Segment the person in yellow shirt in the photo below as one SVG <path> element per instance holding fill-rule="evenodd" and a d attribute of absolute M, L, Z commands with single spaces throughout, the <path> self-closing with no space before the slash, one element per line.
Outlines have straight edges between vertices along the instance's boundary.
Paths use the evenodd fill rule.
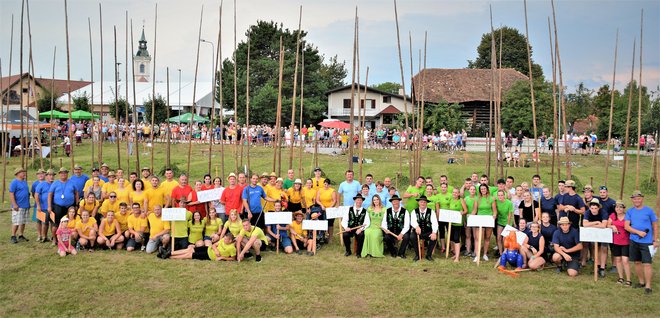
<path fill-rule="evenodd" d="M 209 246 L 216 242 L 220 241 L 220 236 L 222 229 L 222 222 L 217 216 L 216 209 L 210 206 L 209 212 L 205 220 L 204 239 L 204 245 Z"/>
<path fill-rule="evenodd" d="M 116 180 L 116 176 L 114 171 L 109 171 L 108 176 L 109 181 L 105 183 L 102 187 L 102 197 L 103 199 L 107 199 L 109 195 L 110 192 L 114 192 L 118 187 L 118 184 Z"/>
<path fill-rule="evenodd" d="M 294 219 L 290 226 L 290 230 L 289 230 L 293 245 L 297 254 L 302 254 L 301 248 L 306 248 L 306 254 L 313 257 L 313 250 L 312 241 L 308 239 L 307 235 L 307 231 L 302 229 L 302 223 L 304 215 L 302 212 L 298 211 L 293 213 Z"/>
<path fill-rule="evenodd" d="M 194 211 L 192 218 L 188 223 L 188 243 L 197 246 L 195 247 L 204 246 L 204 230 L 206 226 L 206 221 L 201 217 L 201 213 L 198 211 Z"/>
<path fill-rule="evenodd" d="M 163 181 L 162 182 L 160 186 L 163 190 L 166 196 L 166 206 L 164 207 L 169 207 L 169 202 L 171 202 L 171 198 L 170 197 L 173 189 L 179 185 L 179 182 L 175 179 L 174 178 L 174 174 L 172 170 L 173 169 L 166 169 L 165 172 L 165 180 Z"/>
<path fill-rule="evenodd" d="M 237 260 L 241 261 L 245 257 L 247 252 L 251 249 L 255 252 L 255 260 L 258 264 L 262 259 L 260 252 L 262 242 L 268 246 L 269 242 L 262 229 L 251 225 L 250 220 L 246 219 L 242 221 L 242 228 L 239 234 L 236 238 L 236 249 L 241 252 L 237 256 Z"/>
<path fill-rule="evenodd" d="M 324 183 L 324 187 L 318 190 L 317 194 L 316 203 L 321 206 L 323 213 L 322 219 L 325 219 L 325 213 L 326 209 L 338 206 L 338 194 L 330 185 L 330 180 L 325 178 Z M 328 219 L 328 244 L 332 237 L 333 237 L 334 219 Z M 321 238 L 321 242 L 325 240 L 324 238 Z"/>
<path fill-rule="evenodd" d="M 151 177 L 150 179 L 151 175 L 150 168 L 146 167 L 143 167 L 141 171 L 142 178 L 141 179 L 143 183 L 143 190 L 146 191 L 150 189 L 151 187 L 151 182 L 150 184 Z"/>
<path fill-rule="evenodd" d="M 67 212 L 67 216 L 69 220 L 67 223 L 67 228 L 68 228 L 72 231 L 69 238 L 72 245 L 76 242 L 78 238 L 78 234 L 76 230 L 77 223 L 81 222 L 80 221 L 80 216 L 78 215 L 74 206 L 72 206 L 68 208 Z"/>
<path fill-rule="evenodd" d="M 302 211 L 303 207 L 302 180 L 296 178 L 292 187 L 286 190 L 286 192 L 288 199 L 288 204 L 287 211 Z"/>
<path fill-rule="evenodd" d="M 282 189 L 283 183 L 283 179 L 277 178 L 274 186 L 268 187 L 264 189 L 267 197 L 274 200 L 273 202 L 269 201 L 267 202 L 264 208 L 264 212 L 274 211 L 274 202 L 276 201 L 280 202 L 282 200 L 288 200 L 287 193 Z"/>
<path fill-rule="evenodd" d="M 96 176 L 86 182 L 84 189 L 85 194 L 86 193 L 93 193 L 98 201 L 102 199 L 102 187 L 104 183 L 98 176 Z"/>
<path fill-rule="evenodd" d="M 148 213 L 152 212 L 155 205 L 165 206 L 166 200 L 166 195 L 162 187 L 159 186 L 159 178 L 153 174 L 150 181 L 151 185 L 150 189 L 145 191 L 145 200 L 147 207 Z"/>
<path fill-rule="evenodd" d="M 97 178 L 98 178 L 98 183 L 101 187 L 104 185 L 105 181 L 101 180 L 99 176 L 99 169 L 97 168 L 93 168 L 92 171 L 92 175 L 91 175 L 89 180 L 86 181 L 84 185 L 84 191 L 87 192 L 87 189 L 94 183 L 94 179 Z"/>
<path fill-rule="evenodd" d="M 149 214 L 147 218 L 149 222 L 150 232 L 149 240 L 146 246 L 146 253 L 150 254 L 154 252 L 158 249 L 160 253 L 159 247 L 167 248 L 169 244 L 170 238 L 170 222 L 162 221 L 162 207 L 157 205 L 154 209 L 153 213 Z"/>
<path fill-rule="evenodd" d="M 100 219 L 101 221 L 100 214 L 97 218 L 97 213 L 100 206 L 99 202 L 93 193 L 89 193 L 85 195 L 84 199 L 80 201 L 77 213 L 80 216 L 84 210 L 88 211 L 90 213 L 90 217 L 94 218 L 97 222 L 97 224 L 100 224 Z M 70 224 L 72 219 L 71 218 L 69 222 Z"/>
<path fill-rule="evenodd" d="M 117 183 L 119 185 L 123 183 L 123 185 L 125 188 L 129 188 L 130 186 L 130 184 L 126 178 L 125 178 L 123 169 L 119 168 L 115 171 Z M 123 181 L 123 182 L 121 181 L 122 179 Z"/>
<path fill-rule="evenodd" d="M 123 235 L 128 229 L 128 218 L 130 215 L 128 212 L 128 206 L 125 202 L 120 202 L 119 207 L 119 212 L 118 212 L 114 215 L 116 219 L 120 226 L 120 231 Z M 127 235 L 125 238 L 128 239 Z"/>
<path fill-rule="evenodd" d="M 237 252 L 234 243 L 234 236 L 229 232 L 223 239 L 217 243 L 217 247 L 220 254 L 220 260 L 228 261 L 232 261 L 236 260 L 236 256 Z"/>
<path fill-rule="evenodd" d="M 313 186 L 313 183 L 312 179 L 307 179 L 305 185 L 302 189 L 303 203 L 303 212 L 309 214 L 309 209 L 314 205 L 316 201 L 317 191 Z"/>
<path fill-rule="evenodd" d="M 146 194 L 144 190 L 144 182 L 141 180 L 135 180 L 132 186 L 133 188 L 129 198 L 131 205 L 134 203 L 139 203 L 141 207 L 144 212 L 147 212 L 147 207 L 145 202 Z"/>
<path fill-rule="evenodd" d="M 117 196 L 117 201 L 121 203 L 126 203 L 127 205 L 130 204 L 130 196 L 131 190 L 130 185 L 127 181 L 122 178 L 118 178 L 117 181 L 117 187 L 114 191 Z"/>
<path fill-rule="evenodd" d="M 99 209 L 98 212 L 104 217 L 108 214 L 106 213 L 110 211 L 114 212 L 119 211 L 119 203 L 121 203 L 117 200 L 117 196 L 115 192 L 111 192 L 109 195 L 108 199 L 103 201 L 103 203 Z"/>
<path fill-rule="evenodd" d="M 99 229 L 100 234 L 97 238 L 97 243 L 101 246 L 105 245 L 109 249 L 113 249 L 114 246 L 119 250 L 123 247 L 124 238 L 121 231 L 119 223 L 114 216 L 114 212 L 109 211 L 106 216 L 101 222 Z"/>
<path fill-rule="evenodd" d="M 233 236 L 229 233 L 224 239 L 223 241 L 217 242 L 209 246 L 203 246 L 197 247 L 193 245 L 189 245 L 188 248 L 179 250 L 173 252 L 165 251 L 165 249 L 161 249 L 160 256 L 162 258 L 183 259 L 209 260 L 216 261 L 226 260 L 227 261 L 234 260 L 236 255 L 235 246 L 232 251 L 233 246 L 232 241 Z M 219 247 L 222 243 L 223 247 Z"/>
<path fill-rule="evenodd" d="M 323 187 L 323 183 L 325 179 L 326 178 L 321 177 L 322 173 L 322 171 L 320 167 L 316 167 L 314 170 L 314 177 L 310 180 L 312 180 L 312 186 L 315 190 L 319 191 L 318 190 Z"/>
<path fill-rule="evenodd" d="M 83 211 L 81 215 L 81 220 L 76 225 L 76 230 L 78 233 L 79 241 L 78 239 L 77 249 L 85 249 L 88 245 L 91 252 L 94 247 L 96 241 L 96 237 L 98 232 L 98 226 L 96 222 L 90 215 L 88 211 Z"/>
<path fill-rule="evenodd" d="M 136 249 L 140 250 L 142 246 L 147 246 L 143 244 L 148 238 L 148 220 L 143 216 L 139 203 L 132 204 L 132 214 L 128 216 L 128 229 L 125 235 L 128 239 L 127 246 L 127 251 L 132 251 Z"/>
<path fill-rule="evenodd" d="M 225 236 L 226 235 L 228 231 L 236 237 L 240 232 L 242 228 L 242 221 L 236 209 L 232 209 L 230 212 L 228 219 L 225 223 L 222 229 L 222 231 L 220 235 L 221 238 Z"/>

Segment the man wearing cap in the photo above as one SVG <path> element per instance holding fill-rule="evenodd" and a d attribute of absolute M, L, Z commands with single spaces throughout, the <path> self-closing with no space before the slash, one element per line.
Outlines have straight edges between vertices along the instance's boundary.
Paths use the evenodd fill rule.
<path fill-rule="evenodd" d="M 37 241 L 40 242 L 42 239 L 41 235 L 42 231 L 41 230 L 41 225 L 42 227 L 41 221 L 38 220 L 37 215 L 37 207 L 35 193 L 36 195 L 36 190 L 39 184 L 43 183 L 45 180 L 45 171 L 42 169 L 38 169 L 36 173 L 37 179 L 31 184 L 30 191 L 31 198 L 35 198 L 35 205 L 33 206 L 33 210 L 32 221 L 36 222 L 36 227 L 38 235 Z"/>
<path fill-rule="evenodd" d="M 108 180 L 109 167 L 106 163 L 102 163 L 100 170 L 100 173 L 99 178 L 105 182 L 108 182 L 109 178 Z"/>
<path fill-rule="evenodd" d="M 144 187 L 143 191 L 146 191 L 150 189 L 151 187 L 151 180 L 150 175 L 151 177 L 151 172 L 149 167 L 144 167 L 141 169 L 141 173 L 142 177 L 141 180 L 143 181 Z"/>
<path fill-rule="evenodd" d="M 406 258 L 405 253 L 410 237 L 410 217 L 409 212 L 402 208 L 401 204 L 401 198 L 396 194 L 389 199 L 393 207 L 388 208 L 382 222 L 381 226 L 386 232 L 384 239 L 386 250 L 389 251 L 392 257 L 397 257 Z M 397 242 L 401 242 L 401 243 L 398 249 L 396 247 Z"/>
<path fill-rule="evenodd" d="M 14 173 L 15 177 L 10 184 L 9 190 L 11 203 L 12 215 L 11 243 L 17 243 L 19 239 L 25 241 L 29 240 L 23 235 L 25 227 L 29 219 L 30 197 L 30 191 L 26 180 L 26 170 L 22 168 L 17 168 Z M 17 240 L 17 231 L 19 235 Z"/>
<path fill-rule="evenodd" d="M 565 185 L 567 192 L 560 198 L 559 207 L 560 212 L 558 217 L 567 217 L 570 221 L 570 225 L 575 229 L 579 229 L 580 216 L 584 214 L 585 210 L 585 205 L 583 199 L 576 193 L 575 188 L 575 182 L 572 180 L 566 180 Z"/>
<path fill-rule="evenodd" d="M 423 194 L 415 200 L 418 202 L 418 207 L 413 210 L 410 216 L 411 218 L 411 226 L 416 232 L 411 234 L 411 243 L 415 251 L 415 255 L 414 261 L 418 261 L 420 258 L 418 245 L 420 240 L 427 242 L 427 248 L 425 254 L 425 258 L 430 261 L 433 261 L 432 254 L 437 241 L 438 224 L 436 215 L 434 211 L 428 207 L 428 198 Z"/>
<path fill-rule="evenodd" d="M 574 277 L 578 275 L 579 265 L 579 260 L 580 252 L 583 247 L 579 239 L 579 234 L 578 230 L 572 227 L 570 219 L 566 216 L 562 216 L 558 222 L 559 228 L 553 235 L 552 242 L 555 252 L 552 256 L 552 260 L 558 267 L 556 272 L 561 272 L 565 266 L 568 276 Z"/>
<path fill-rule="evenodd" d="M 608 214 L 602 209 L 602 206 L 598 199 L 594 198 L 589 203 L 589 211 L 585 213 L 583 221 L 583 227 L 606 228 L 609 218 Z M 598 263 L 599 267 L 598 272 L 601 277 L 605 277 L 605 271 L 608 252 L 608 243 L 599 243 L 599 248 L 600 246 L 599 255 L 595 256 L 595 251 L 590 252 L 594 258 L 598 256 Z M 582 264 L 586 263 L 586 249 L 590 247 L 586 247 L 583 251 L 582 256 Z M 593 244 L 588 244 L 594 246 Z"/>
<path fill-rule="evenodd" d="M 81 194 L 84 193 L 85 185 L 90 178 L 86 175 L 82 173 L 82 167 L 78 164 L 77 163 L 74 167 L 74 171 L 73 175 L 69 178 L 70 182 L 72 182 L 77 191 Z"/>
<path fill-rule="evenodd" d="M 636 189 L 631 196 L 633 206 L 626 211 L 625 222 L 625 229 L 630 233 L 629 252 L 629 260 L 635 264 L 635 271 L 639 281 L 635 288 L 645 288 L 645 294 L 652 294 L 651 284 L 652 278 L 652 259 L 650 249 L 651 246 L 657 250 L 659 244 L 658 239 L 658 220 L 654 211 L 649 207 L 644 205 L 644 195 Z"/>
<path fill-rule="evenodd" d="M 608 188 L 605 186 L 600 186 L 599 189 L 599 202 L 601 203 L 602 207 L 602 208 L 608 216 L 616 212 L 615 210 L 616 204 L 616 200 L 615 200 L 610 197 L 609 198 Z"/>
<path fill-rule="evenodd" d="M 588 212 L 588 207 L 590 203 L 594 198 L 594 194 L 593 187 L 589 184 L 588 184 L 583 187 L 583 200 L 586 207 L 585 209 L 585 213 Z"/>
<path fill-rule="evenodd" d="M 346 180 L 341 183 L 338 189 L 338 194 L 343 195 L 343 206 L 351 206 L 355 204 L 353 198 L 360 192 L 361 188 L 360 183 L 354 180 L 354 172 L 351 170 L 347 170 L 345 173 Z M 316 185 L 316 179 L 313 179 L 313 186 Z M 321 183 L 321 188 L 325 186 Z"/>
<path fill-rule="evenodd" d="M 315 167 L 314 170 L 314 176 L 312 179 L 312 188 L 316 191 L 317 191 L 325 186 L 324 185 L 325 178 L 321 177 L 322 173 L 322 171 L 320 167 Z"/>
<path fill-rule="evenodd" d="M 189 194 L 193 191 L 192 187 L 188 183 L 188 176 L 185 174 L 180 174 L 178 185 L 171 191 L 170 198 L 171 201 L 169 206 L 178 208 L 179 204 L 178 200 L 183 197 L 188 198 Z"/>
<path fill-rule="evenodd" d="M 289 188 L 293 187 L 295 179 L 294 175 L 294 171 L 293 169 L 289 169 L 287 172 L 287 178 L 283 180 L 283 188 L 284 190 L 288 190 Z"/>
<path fill-rule="evenodd" d="M 48 242 L 48 220 L 50 216 L 48 214 L 48 205 L 49 189 L 53 182 L 54 173 L 50 168 L 45 174 L 45 180 L 36 187 L 34 195 L 36 204 L 36 211 L 44 213 L 46 218 L 46 222 L 37 221 L 37 226 L 40 231 L 37 235 L 42 239 L 41 242 Z"/>
<path fill-rule="evenodd" d="M 102 187 L 105 183 L 105 181 L 101 180 L 100 177 L 99 169 L 95 167 L 93 168 L 92 169 L 92 176 L 86 181 L 84 185 L 83 190 L 88 188 L 93 185 L 93 181 L 94 177 L 99 177 L 99 186 L 101 186 Z"/>
<path fill-rule="evenodd" d="M 53 182 L 49 189 L 48 208 L 48 213 L 50 217 L 51 211 L 54 215 L 54 220 L 51 220 L 51 229 L 53 238 L 57 238 L 55 234 L 61 218 L 65 216 L 69 207 L 72 206 L 79 201 L 79 194 L 72 183 L 68 179 L 68 169 L 63 167 L 59 169 L 59 180 Z"/>
<path fill-rule="evenodd" d="M 342 218 L 341 225 L 343 229 L 343 240 L 345 247 L 345 256 L 351 256 L 351 238 L 354 236 L 357 242 L 356 258 L 361 258 L 362 249 L 364 241 L 364 231 L 370 224 L 370 219 L 366 210 L 362 206 L 364 199 L 362 195 L 358 193 L 351 199 L 354 203 L 345 213 Z"/>

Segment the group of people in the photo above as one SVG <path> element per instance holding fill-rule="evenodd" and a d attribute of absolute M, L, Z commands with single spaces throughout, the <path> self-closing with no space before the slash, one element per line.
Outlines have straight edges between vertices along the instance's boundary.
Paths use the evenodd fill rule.
<path fill-rule="evenodd" d="M 353 171 L 347 170 L 337 190 L 319 167 L 314 169 L 313 177 L 301 181 L 291 169 L 283 179 L 274 173 L 248 175 L 231 173 L 225 179 L 206 175 L 189 185 L 187 175 L 182 174 L 175 180 L 173 170 L 165 170 L 163 181 L 147 167 L 126 176 L 122 169 L 111 170 L 105 163 L 99 168 L 93 168 L 90 176 L 83 174 L 81 166 L 75 164 L 72 177 L 67 168 L 37 172 L 37 180 L 28 188 L 25 169 L 17 169 L 10 187 L 12 214 L 12 242 L 27 241 L 23 231 L 32 214 L 40 242 L 52 242 L 60 256 L 98 249 L 123 249 L 157 254 L 160 258 L 220 260 L 241 260 L 254 256 L 257 262 L 262 261 L 262 252 L 268 249 L 313 256 L 315 251 L 334 237 L 334 218 L 327 219 L 328 208 L 344 207 L 339 227 L 346 257 L 355 254 L 358 258 L 390 256 L 404 258 L 412 249 L 415 262 L 423 258 L 433 262 L 435 252 L 451 254 L 455 263 L 463 256 L 476 261 L 479 256 L 485 261 L 505 254 L 502 233 L 507 226 L 515 227 L 527 236 L 520 248 L 524 268 L 539 270 L 549 263 L 556 263 L 557 269 L 575 277 L 590 259 L 597 259 L 599 275 L 605 276 L 609 248 L 612 257 L 611 270 L 617 273 L 619 284 L 632 287 L 630 261 L 640 282 L 635 285 L 651 293 L 651 251 L 658 246 L 657 218 L 654 211 L 643 204 L 644 195 L 636 190 L 631 196 L 633 206 L 627 209 L 625 203 L 610 198 L 607 187 L 583 186 L 583 196 L 576 194 L 576 184 L 573 180 L 558 181 L 556 194 L 542 183 L 539 175 L 534 175 L 530 182 L 515 183 L 513 176 L 498 180 L 492 185 L 488 176 L 474 173 L 459 185 L 442 175 L 436 183 L 432 177 L 419 177 L 405 189 L 397 189 L 387 177 L 379 182 L 369 173 L 362 184 L 355 179 Z M 589 243 L 580 240 L 579 227 L 612 228 L 614 242 L 596 254 Z M 290 223 L 266 225 L 263 213 L 292 210 L 293 219 Z M 466 226 L 469 215 L 484 215 L 493 217 L 495 227 L 479 229 Z M 172 222 L 161 220 L 165 208 L 184 208 L 187 220 Z M 328 221 L 328 230 L 315 233 L 304 230 L 302 224 L 304 219 Z M 439 221 L 442 210 L 458 211 L 463 219 L 451 224 Z M 214 200 L 205 203 L 199 200 L 198 192 L 221 188 Z M 492 251 L 490 245 L 493 235 L 495 244 Z"/>

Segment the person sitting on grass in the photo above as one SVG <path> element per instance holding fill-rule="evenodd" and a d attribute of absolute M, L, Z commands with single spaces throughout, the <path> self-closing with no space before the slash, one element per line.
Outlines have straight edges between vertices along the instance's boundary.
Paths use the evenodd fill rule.
<path fill-rule="evenodd" d="M 290 226 L 289 232 L 292 239 L 292 243 L 296 253 L 300 255 L 302 254 L 301 248 L 306 248 L 306 255 L 313 256 L 313 248 L 312 241 L 307 238 L 308 232 L 302 229 L 302 224 L 304 215 L 301 211 L 297 211 L 293 213 L 294 219 Z"/>
<path fill-rule="evenodd" d="M 562 216 L 558 222 L 559 228 L 553 235 L 552 243 L 554 247 L 555 252 L 552 257 L 553 262 L 558 265 L 557 271 L 558 273 L 562 271 L 565 266 L 567 270 L 567 274 L 571 277 L 577 276 L 579 272 L 579 260 L 580 252 L 583 248 L 582 244 L 579 240 L 579 235 L 578 230 L 571 227 L 571 222 L 567 216 Z"/>
<path fill-rule="evenodd" d="M 58 240 L 58 253 L 62 258 L 68 254 L 76 255 L 77 253 L 76 249 L 72 246 L 70 238 L 72 233 L 75 233 L 67 226 L 69 221 L 68 217 L 63 217 L 60 221 L 60 225 L 56 232 Z M 75 223 L 75 220 L 71 221 L 71 222 Z"/>
<path fill-rule="evenodd" d="M 146 245 L 146 253 L 150 254 L 158 250 L 160 252 L 159 246 L 166 248 L 169 246 L 170 238 L 170 222 L 162 220 L 162 208 L 160 205 L 156 205 L 153 212 L 147 216 L 149 227 L 150 236 L 148 241 Z"/>
<path fill-rule="evenodd" d="M 220 235 L 220 238 L 223 238 L 227 233 L 231 233 L 234 237 L 238 236 L 238 235 L 242 228 L 242 221 L 236 209 L 232 209 L 229 214 L 228 220 L 225 222 Z"/>
<path fill-rule="evenodd" d="M 142 246 L 146 246 L 147 245 L 142 243 L 148 239 L 148 222 L 146 218 L 142 214 L 139 203 L 133 203 L 132 206 L 133 213 L 129 216 L 127 220 L 128 224 L 128 230 L 123 234 L 128 240 L 126 245 L 127 251 L 140 250 Z"/>
<path fill-rule="evenodd" d="M 192 244 L 185 249 L 177 250 L 166 254 L 164 258 L 181 259 L 211 260 L 215 261 L 228 260 L 234 260 L 231 256 L 232 250 L 225 251 L 225 255 L 231 255 L 227 257 L 223 256 L 221 252 L 218 247 L 221 242 L 217 242 L 209 246 L 196 246 Z M 231 233 L 224 238 L 223 243 L 229 240 L 231 245 Z M 194 213 L 199 213 L 199 210 Z M 235 256 L 235 250 L 234 253 Z"/>
<path fill-rule="evenodd" d="M 606 213 L 603 209 L 598 199 L 594 198 L 589 202 L 589 211 L 585 212 L 583 222 L 583 227 L 602 228 L 606 228 L 609 218 Z M 598 273 L 601 277 L 605 277 L 605 270 L 607 257 L 609 248 L 607 243 L 600 243 L 599 255 L 593 256 L 598 258 L 598 264 L 599 266 Z M 595 244 L 590 244 L 595 249 Z"/>
<path fill-rule="evenodd" d="M 227 233 L 223 238 L 223 239 L 215 243 L 220 253 L 219 256 L 219 260 L 226 261 L 235 261 L 237 253 L 236 248 L 234 242 L 234 235 L 231 233 Z"/>
<path fill-rule="evenodd" d="M 242 228 L 239 234 L 236 238 L 236 250 L 240 251 L 237 256 L 237 260 L 239 261 L 243 260 L 247 255 L 252 256 L 246 253 L 251 249 L 254 251 L 256 256 L 255 261 L 259 263 L 262 259 L 260 252 L 262 244 L 268 244 L 268 238 L 264 234 L 261 228 L 251 225 L 249 218 L 242 221 Z"/>
<path fill-rule="evenodd" d="M 99 232 L 102 234 L 97 236 L 97 243 L 101 246 L 106 245 L 104 246 L 112 250 L 115 246 L 118 249 L 122 249 L 124 240 L 119 223 L 115 218 L 113 211 L 109 211 L 103 219 L 99 228 Z"/>
<path fill-rule="evenodd" d="M 540 227 L 538 223 L 530 223 L 530 232 L 527 233 L 527 242 L 521 245 L 521 251 L 527 260 L 527 267 L 534 270 L 542 269 L 545 262 L 544 255 L 546 254 L 545 249 L 546 243 L 544 237 L 540 231 Z"/>
<path fill-rule="evenodd" d="M 287 224 L 273 224 L 267 227 L 267 234 L 270 239 L 270 242 L 274 245 L 271 245 L 271 251 L 276 249 L 277 240 L 279 239 L 279 243 L 283 249 L 286 254 L 292 254 L 293 250 L 291 239 L 289 238 L 288 233 L 290 226 Z M 281 202 L 274 202 L 274 212 L 281 212 L 282 208 Z"/>
<path fill-rule="evenodd" d="M 220 241 L 220 234 L 222 230 L 222 222 L 218 216 L 214 207 L 210 207 L 205 220 L 204 237 L 204 245 L 209 246 L 216 242 Z"/>
<path fill-rule="evenodd" d="M 81 219 L 76 225 L 76 230 L 78 233 L 79 241 L 78 239 L 77 249 L 84 249 L 89 246 L 89 251 L 92 252 L 95 245 L 97 235 L 98 231 L 98 226 L 95 219 L 91 218 L 89 211 L 84 210 L 81 215 Z"/>
<path fill-rule="evenodd" d="M 189 245 L 192 244 L 199 247 L 204 245 L 203 236 L 204 230 L 206 226 L 206 222 L 204 218 L 202 218 L 201 211 L 197 210 L 193 213 L 192 220 L 188 222 L 188 233 L 189 231 L 188 241 Z"/>

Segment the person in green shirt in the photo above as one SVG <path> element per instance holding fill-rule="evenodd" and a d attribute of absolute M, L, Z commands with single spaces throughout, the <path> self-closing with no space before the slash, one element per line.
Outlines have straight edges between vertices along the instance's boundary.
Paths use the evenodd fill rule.
<path fill-rule="evenodd" d="M 424 185 L 425 181 L 424 177 L 420 177 L 417 178 L 414 186 L 409 186 L 404 193 L 403 198 L 407 200 L 404 206 L 408 211 L 412 211 L 418 207 L 418 203 L 415 199 L 419 197 L 426 191 Z"/>
<path fill-rule="evenodd" d="M 206 220 L 202 219 L 200 211 L 194 211 L 191 221 L 188 222 L 188 230 L 189 234 L 188 239 L 188 243 L 194 245 L 198 247 L 204 245 L 203 236 L 204 230 L 206 226 Z"/>
<path fill-rule="evenodd" d="M 459 262 L 461 244 L 460 240 L 463 229 L 463 224 L 462 219 L 460 223 L 451 223 L 451 234 L 449 238 L 450 242 L 453 243 L 453 254 L 454 252 L 453 261 L 455 262 Z M 461 212 L 462 215 L 465 216 L 467 212 L 467 208 L 466 204 L 464 200 L 460 198 L 460 189 L 453 189 L 451 195 L 448 206 L 448 210 L 457 211 Z M 469 246 L 466 242 L 466 248 L 469 248 Z"/>
<path fill-rule="evenodd" d="M 448 186 L 445 182 L 440 184 L 440 189 L 438 193 L 429 198 L 433 204 L 432 206 L 436 213 L 439 213 L 440 209 L 449 209 L 450 201 L 452 197 L 452 193 L 448 191 Z M 445 234 L 447 230 L 448 224 L 445 222 L 438 222 L 438 235 L 440 242 L 440 252 L 444 253 L 446 247 L 445 242 Z M 428 194 L 428 188 L 427 191 Z"/>
<path fill-rule="evenodd" d="M 243 227 L 236 238 L 236 250 L 241 252 L 237 256 L 237 260 L 240 261 L 245 258 L 248 251 L 252 248 L 256 256 L 255 260 L 257 263 L 261 262 L 262 258 L 260 254 L 262 243 L 268 245 L 269 243 L 268 239 L 261 228 L 256 227 L 252 226 L 249 219 L 246 219 L 241 222 Z"/>
<path fill-rule="evenodd" d="M 476 208 L 473 212 L 473 214 L 480 215 L 485 215 L 492 216 L 495 221 L 497 218 L 497 212 L 496 203 L 491 194 L 489 188 L 487 184 L 482 183 L 479 187 L 478 196 L 476 200 Z M 483 228 L 484 235 L 482 239 L 483 251 L 483 261 L 489 261 L 487 254 L 489 247 L 490 239 L 492 235 L 492 228 Z M 475 257 L 473 261 L 476 262 L 477 258 Z M 478 228 L 477 231 L 477 235 L 474 237 L 478 237 Z"/>
<path fill-rule="evenodd" d="M 510 225 L 515 226 L 513 222 L 513 204 L 510 200 L 506 198 L 506 194 L 505 190 L 498 190 L 496 195 L 497 195 L 496 203 L 497 213 L 497 221 L 496 219 L 497 232 L 496 236 L 499 255 L 501 255 L 503 251 L 503 238 L 501 235 L 506 225 Z"/>
<path fill-rule="evenodd" d="M 171 233 L 174 240 L 174 250 L 187 249 L 189 244 L 188 237 L 188 222 L 192 220 L 193 213 L 187 209 L 187 204 L 188 202 L 186 197 L 181 197 L 179 201 L 179 208 L 183 208 L 186 209 L 186 221 L 172 221 L 172 229 Z"/>
<path fill-rule="evenodd" d="M 293 187 L 295 179 L 294 176 L 294 171 L 293 169 L 289 169 L 287 172 L 287 177 L 283 182 L 283 188 L 284 190 L 288 190 L 289 188 Z"/>
<path fill-rule="evenodd" d="M 477 199 L 476 191 L 476 187 L 473 185 L 469 185 L 466 190 L 464 200 L 467 210 L 467 214 L 475 214 L 477 206 L 476 205 L 476 197 Z M 476 242 L 475 240 L 478 234 L 478 228 L 470 228 L 466 227 L 465 235 L 466 237 L 466 250 L 463 256 L 472 256 L 476 255 L 476 251 L 472 250 L 472 243 L 474 242 L 476 247 Z M 466 215 L 463 220 L 465 224 L 467 219 Z"/>

